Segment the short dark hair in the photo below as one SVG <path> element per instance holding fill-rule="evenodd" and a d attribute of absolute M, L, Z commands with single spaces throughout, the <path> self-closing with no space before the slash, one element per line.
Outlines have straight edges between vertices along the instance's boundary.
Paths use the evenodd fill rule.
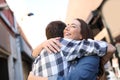
<path fill-rule="evenodd" d="M 63 37 L 63 30 L 65 29 L 66 25 L 64 22 L 60 21 L 53 21 L 49 23 L 46 28 L 46 35 L 47 39 L 58 37 Z"/>
<path fill-rule="evenodd" d="M 89 38 L 94 39 L 92 30 L 91 30 L 89 26 L 84 20 L 77 18 L 75 19 L 80 22 L 81 26 L 80 24 L 81 30 L 82 39 L 88 39 Z"/>

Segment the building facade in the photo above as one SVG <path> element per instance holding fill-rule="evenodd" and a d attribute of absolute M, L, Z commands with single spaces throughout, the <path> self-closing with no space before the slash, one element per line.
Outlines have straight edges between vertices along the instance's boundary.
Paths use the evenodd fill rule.
<path fill-rule="evenodd" d="M 28 76 L 30 69 L 31 71 L 31 66 L 33 59 L 31 56 L 32 51 L 32 47 L 29 44 L 25 36 L 20 27 L 17 23 L 13 13 L 9 8 L 5 0 L 0 0 L 0 80 L 27 80 L 27 76 Z"/>

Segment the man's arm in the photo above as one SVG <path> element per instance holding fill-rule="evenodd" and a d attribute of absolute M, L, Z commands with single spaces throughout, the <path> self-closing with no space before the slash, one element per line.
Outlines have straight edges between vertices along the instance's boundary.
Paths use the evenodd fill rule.
<path fill-rule="evenodd" d="M 63 46 L 66 46 L 62 48 L 62 51 L 67 54 L 66 56 L 69 60 L 73 60 L 74 59 L 77 57 L 81 58 L 80 57 L 85 55 L 87 56 L 97 54 L 99 56 L 104 56 L 106 52 L 104 51 L 106 51 L 112 54 L 115 50 L 115 47 L 114 46 L 110 44 L 107 46 L 107 43 L 103 41 L 97 41 L 89 39 L 92 41 L 83 41 L 83 39 L 81 44 L 81 41 L 79 41 L 68 39 L 63 39 L 63 43 L 61 42 Z M 42 43 L 42 46 L 44 46 L 45 49 L 51 53 L 55 53 L 59 51 L 60 51 L 60 44 L 58 40 L 59 39 L 53 38 L 48 40 L 47 41 Z M 42 49 L 44 48 L 40 46 L 34 50 L 33 53 L 34 55 L 34 53 L 38 53 L 40 52 L 40 47 L 41 49 Z M 95 46 L 95 42 L 97 45 L 98 46 Z M 71 46 L 70 45 L 70 44 L 75 44 Z M 85 43 L 90 43 L 86 45 Z M 101 48 L 97 49 L 99 45 L 99 47 Z M 106 47 L 108 47 L 107 51 L 106 48 Z M 53 47 L 54 46 L 56 47 Z"/>
<path fill-rule="evenodd" d="M 66 57 L 68 61 L 75 59 L 76 57 L 81 58 L 79 57 L 93 55 L 97 54 L 97 55 L 102 57 L 103 56 L 107 53 L 105 52 L 113 54 L 114 53 L 116 49 L 115 48 L 112 44 L 109 44 L 104 41 L 98 41 L 90 39 L 88 40 L 80 40 L 82 41 L 71 40 L 67 39 L 67 40 L 64 41 L 64 39 L 62 43 L 64 43 L 66 44 L 63 44 L 62 48 L 63 54 L 65 54 Z"/>

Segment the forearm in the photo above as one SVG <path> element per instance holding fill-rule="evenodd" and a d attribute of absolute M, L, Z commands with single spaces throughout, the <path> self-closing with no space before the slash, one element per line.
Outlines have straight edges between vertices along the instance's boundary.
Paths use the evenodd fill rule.
<path fill-rule="evenodd" d="M 56 38 L 52 38 L 43 42 L 33 50 L 32 56 L 35 57 L 37 57 L 39 53 L 40 53 L 43 48 L 49 53 L 56 53 L 60 51 L 61 43 L 60 45 L 59 39 L 61 38 L 58 37 Z"/>
<path fill-rule="evenodd" d="M 29 75 L 28 74 L 28 79 L 26 80 L 49 80 L 47 79 L 49 78 L 45 77 L 34 76 L 31 71 Z"/>
<path fill-rule="evenodd" d="M 32 55 L 33 57 L 37 57 L 38 55 L 41 51 L 43 49 L 42 44 L 42 43 L 39 45 L 33 50 Z"/>

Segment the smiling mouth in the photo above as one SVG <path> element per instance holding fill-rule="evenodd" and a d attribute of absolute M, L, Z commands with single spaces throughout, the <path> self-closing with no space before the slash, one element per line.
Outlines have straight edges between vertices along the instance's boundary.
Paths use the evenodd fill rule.
<path fill-rule="evenodd" d="M 69 38 L 71 34 L 66 32 L 65 34 L 64 32 L 64 37 L 65 37 Z"/>
<path fill-rule="evenodd" d="M 69 36 L 70 34 L 69 33 L 65 33 L 65 36 Z"/>

